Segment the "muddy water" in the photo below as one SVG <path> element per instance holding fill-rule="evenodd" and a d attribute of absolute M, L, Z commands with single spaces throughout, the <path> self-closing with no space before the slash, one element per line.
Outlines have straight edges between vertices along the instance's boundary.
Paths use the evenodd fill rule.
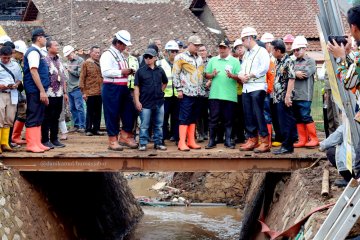
<path fill-rule="evenodd" d="M 235 209 L 226 207 L 147 207 L 143 207 L 144 216 L 134 232 L 129 236 L 128 240 L 193 240 L 238 239 L 238 235 L 241 223 L 241 213 Z M 134 196 L 143 196 L 155 198 L 158 196 L 156 192 L 148 189 L 157 182 L 155 179 L 141 178 L 136 178 L 128 181 L 130 186 L 133 190 Z"/>

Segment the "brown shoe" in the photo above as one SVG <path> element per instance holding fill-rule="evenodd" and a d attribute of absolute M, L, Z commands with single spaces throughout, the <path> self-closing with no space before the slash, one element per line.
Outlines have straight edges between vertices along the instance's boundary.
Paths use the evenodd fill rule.
<path fill-rule="evenodd" d="M 132 149 L 136 149 L 138 148 L 138 144 L 136 142 L 132 133 L 126 132 L 122 130 L 121 129 L 119 140 L 119 142 L 122 146 L 126 146 Z"/>
<path fill-rule="evenodd" d="M 108 150 L 117 151 L 123 151 L 123 147 L 119 145 L 118 140 L 117 142 L 117 137 L 109 137 L 109 143 Z"/>
<path fill-rule="evenodd" d="M 254 151 L 256 153 L 261 153 L 270 152 L 270 150 L 269 137 L 267 136 L 265 137 L 260 137 L 260 139 L 261 143 L 259 147 L 255 148 Z"/>
<path fill-rule="evenodd" d="M 258 139 L 258 137 L 253 137 L 255 138 L 250 138 L 248 139 L 248 143 L 241 147 L 240 146 L 240 151 L 251 151 L 255 148 L 259 146 Z"/>

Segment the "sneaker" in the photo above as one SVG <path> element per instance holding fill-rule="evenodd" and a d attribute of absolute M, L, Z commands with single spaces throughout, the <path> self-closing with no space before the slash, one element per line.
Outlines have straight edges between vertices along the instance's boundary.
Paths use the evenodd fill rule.
<path fill-rule="evenodd" d="M 93 132 L 93 135 L 99 136 L 103 136 L 105 134 L 99 131 L 95 131 L 97 132 Z"/>
<path fill-rule="evenodd" d="M 55 146 L 49 141 L 41 144 L 43 144 L 43 145 L 51 149 L 54 149 Z"/>
<path fill-rule="evenodd" d="M 171 136 L 173 137 L 170 137 L 169 141 L 174 142 L 176 141 L 175 137 Z"/>
<path fill-rule="evenodd" d="M 77 127 L 73 127 L 69 129 L 69 132 L 76 132 L 80 129 Z"/>
<path fill-rule="evenodd" d="M 167 147 L 163 145 L 154 145 L 154 149 L 158 150 L 162 150 L 163 151 L 167 150 Z"/>
<path fill-rule="evenodd" d="M 337 179 L 334 181 L 334 185 L 340 188 L 344 188 L 345 187 L 349 184 L 348 183 L 345 179 Z"/>
<path fill-rule="evenodd" d="M 146 145 L 139 145 L 138 150 L 141 151 L 146 151 L 147 148 Z"/>
<path fill-rule="evenodd" d="M 95 135 L 91 132 L 86 132 L 85 135 L 88 136 L 92 136 Z"/>
<path fill-rule="evenodd" d="M 66 146 L 67 145 L 63 144 L 57 140 L 51 142 L 55 148 L 62 148 Z"/>
<path fill-rule="evenodd" d="M 85 129 L 84 128 L 80 128 L 76 131 L 79 133 L 85 133 Z"/>

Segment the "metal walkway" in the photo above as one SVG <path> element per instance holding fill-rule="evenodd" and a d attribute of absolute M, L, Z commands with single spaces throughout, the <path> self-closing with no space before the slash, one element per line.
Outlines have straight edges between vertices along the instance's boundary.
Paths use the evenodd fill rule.
<path fill-rule="evenodd" d="M 272 153 L 258 154 L 251 152 L 240 152 L 239 149 L 225 149 L 222 144 L 218 144 L 217 148 L 209 150 L 192 150 L 189 152 L 179 152 L 174 144 L 167 141 L 168 151 L 158 151 L 151 149 L 152 145 L 148 145 L 148 150 L 144 152 L 139 152 L 138 150 L 126 149 L 121 152 L 107 151 L 107 141 L 106 137 L 88 137 L 80 135 L 72 135 L 69 141 L 63 141 L 68 146 L 64 148 L 51 150 L 45 153 L 27 153 L 23 148 L 13 153 L 4 153 L 0 160 L 5 166 L 22 171 L 70 171 L 74 172 L 93 171 L 104 172 L 125 171 L 164 172 L 168 171 L 185 172 L 223 172 L 246 171 L 260 171 L 287 172 L 310 166 L 318 158 L 326 158 L 324 154 L 319 152 L 315 149 L 311 150 L 305 149 L 296 149 L 294 154 L 290 154 L 279 156 L 273 155 Z"/>

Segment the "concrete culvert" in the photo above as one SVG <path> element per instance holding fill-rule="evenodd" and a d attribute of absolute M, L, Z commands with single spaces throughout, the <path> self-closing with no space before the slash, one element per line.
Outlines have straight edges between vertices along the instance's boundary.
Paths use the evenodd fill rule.
<path fill-rule="evenodd" d="M 25 172 L 21 174 L 36 187 L 48 200 L 54 211 L 64 224 L 64 229 L 70 232 L 71 238 L 78 239 L 100 239 L 107 240 L 123 239 L 126 234 L 133 229 L 143 214 L 141 209 L 127 184 L 127 182 L 120 173 L 84 173 L 35 172 Z"/>

